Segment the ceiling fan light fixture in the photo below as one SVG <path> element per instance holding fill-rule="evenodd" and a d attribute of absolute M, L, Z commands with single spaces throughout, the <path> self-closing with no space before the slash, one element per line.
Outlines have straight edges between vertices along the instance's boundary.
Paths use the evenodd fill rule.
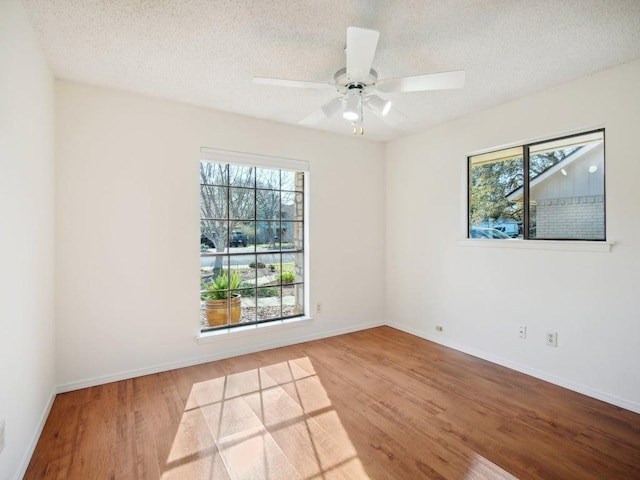
<path fill-rule="evenodd" d="M 368 98 L 368 103 L 371 108 L 375 111 L 382 116 L 386 116 L 389 112 L 391 108 L 392 104 L 390 100 L 386 100 L 376 95 L 370 95 Z"/>
<path fill-rule="evenodd" d="M 321 107 L 321 109 L 325 117 L 328 118 L 332 117 L 340 108 L 341 107 L 341 103 L 339 99 L 334 99 L 334 100 L 328 103 Z"/>
<path fill-rule="evenodd" d="M 360 117 L 360 112 L 361 90 L 357 89 L 352 89 L 347 92 L 346 97 L 346 102 L 345 109 L 343 113 L 344 118 L 350 121 L 357 121 Z"/>

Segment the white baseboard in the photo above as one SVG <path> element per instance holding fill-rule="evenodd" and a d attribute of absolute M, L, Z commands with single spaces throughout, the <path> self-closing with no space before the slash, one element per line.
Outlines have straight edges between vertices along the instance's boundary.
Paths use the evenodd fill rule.
<path fill-rule="evenodd" d="M 326 338 L 381 326 L 383 322 L 372 322 L 341 329 L 336 329 L 308 335 L 303 335 L 269 343 L 255 345 L 245 348 L 191 359 L 183 361 L 167 363 L 149 367 L 121 372 L 111 375 L 107 375 L 61 385 L 56 388 L 56 393 L 63 393 L 80 389 L 133 378 L 201 364 L 233 357 L 286 346 Z"/>
<path fill-rule="evenodd" d="M 636 413 L 640 413 L 640 405 L 639 403 L 620 398 L 571 381 L 503 358 L 498 356 L 444 339 L 404 325 L 392 322 L 387 322 L 388 326 L 453 349 L 511 369 L 588 396 L 605 402 L 631 411 Z"/>
<path fill-rule="evenodd" d="M 61 385 L 56 388 L 55 393 L 61 393 L 137 377 L 210 362 L 291 345 L 349 333 L 385 325 L 456 350 L 491 362 L 588 396 L 640 414 L 640 404 L 623 398 L 618 397 L 524 365 L 503 358 L 484 351 L 479 350 L 394 322 L 374 322 L 308 335 L 303 335 L 276 342 L 255 345 L 242 349 L 190 359 L 184 361 L 168 363 L 140 369 L 136 369 L 113 374 Z M 39 432 L 34 441 L 39 437 Z M 42 422 L 44 426 L 45 416 Z"/>
<path fill-rule="evenodd" d="M 15 476 L 15 480 L 19 480 L 23 478 L 25 474 L 42 432 L 56 396 L 56 388 L 54 388 L 46 405 L 42 413 L 36 430 L 33 435 L 31 440 L 21 462 L 20 467 Z"/>

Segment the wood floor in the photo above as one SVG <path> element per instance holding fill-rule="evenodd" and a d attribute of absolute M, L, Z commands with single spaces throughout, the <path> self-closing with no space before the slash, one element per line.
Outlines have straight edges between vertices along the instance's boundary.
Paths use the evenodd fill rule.
<path fill-rule="evenodd" d="M 26 474 L 25 479 L 55 478 L 60 479 L 400 479 L 640 479 L 640 415 L 633 413 L 389 328 L 380 328 L 133 379 L 58 395 Z"/>

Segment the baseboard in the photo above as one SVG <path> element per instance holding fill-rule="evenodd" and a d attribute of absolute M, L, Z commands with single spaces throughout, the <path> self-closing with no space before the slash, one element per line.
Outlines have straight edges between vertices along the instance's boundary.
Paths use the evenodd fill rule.
<path fill-rule="evenodd" d="M 404 325 L 392 322 L 386 322 L 388 326 L 436 343 L 473 356 L 511 369 L 579 393 L 631 411 L 636 413 L 640 413 L 640 404 L 638 403 L 614 396 L 548 373 L 543 371 L 537 370 L 492 354 L 447 340 Z"/>
<path fill-rule="evenodd" d="M 19 469 L 14 480 L 19 480 L 23 478 L 25 474 L 38 442 L 54 402 L 56 395 L 56 388 L 54 388 L 46 405 L 43 411 L 37 428 L 32 437 L 24 456 Z"/>
<path fill-rule="evenodd" d="M 310 335 L 303 335 L 275 342 L 260 344 L 237 350 L 195 358 L 183 361 L 167 363 L 139 369 L 130 370 L 118 373 L 60 385 L 56 389 L 56 393 L 63 393 L 80 389 L 133 378 L 201 364 L 238 356 L 287 346 L 291 345 L 345 334 L 381 326 L 384 322 L 375 322 L 356 325 L 351 327 L 326 331 Z"/>

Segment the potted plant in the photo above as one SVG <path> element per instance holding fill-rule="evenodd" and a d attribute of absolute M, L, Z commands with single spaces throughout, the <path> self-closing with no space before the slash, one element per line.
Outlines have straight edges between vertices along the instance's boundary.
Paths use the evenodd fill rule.
<path fill-rule="evenodd" d="M 229 273 L 223 269 L 210 283 L 202 282 L 201 300 L 205 301 L 205 308 L 208 325 L 212 327 L 239 323 L 241 311 L 241 296 L 236 291 L 240 285 L 241 280 L 238 272 Z"/>

